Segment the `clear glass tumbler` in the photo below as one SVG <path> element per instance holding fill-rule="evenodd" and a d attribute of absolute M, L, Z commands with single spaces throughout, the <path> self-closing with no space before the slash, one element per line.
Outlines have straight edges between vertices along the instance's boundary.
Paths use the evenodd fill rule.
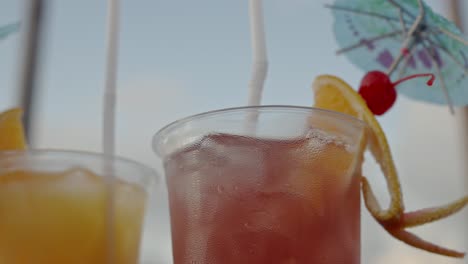
<path fill-rule="evenodd" d="M 169 124 L 155 135 L 153 145 L 155 151 L 162 160 L 169 194 L 173 256 L 175 264 L 195 263 L 214 264 L 246 263 L 267 264 L 275 263 L 360 264 L 360 166 L 366 138 L 366 124 L 349 116 L 329 111 L 304 107 L 284 106 L 260 106 L 225 109 L 192 116 Z"/>
<path fill-rule="evenodd" d="M 110 158 L 101 154 L 70 151 L 41 150 L 0 152 L 0 263 L 36 263 L 40 264 L 77 263 L 99 264 L 108 263 L 119 263 L 123 264 L 138 263 L 142 230 L 149 188 L 156 180 L 155 171 L 141 164 L 126 159 L 114 157 Z M 112 182 L 106 177 L 110 172 L 114 177 Z"/>

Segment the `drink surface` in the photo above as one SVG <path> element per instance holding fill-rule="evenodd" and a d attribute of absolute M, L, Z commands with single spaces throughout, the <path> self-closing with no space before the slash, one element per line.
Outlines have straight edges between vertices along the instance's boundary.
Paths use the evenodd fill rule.
<path fill-rule="evenodd" d="M 226 263 L 284 264 L 301 263 L 332 264 L 360 264 L 360 207 L 359 178 L 354 171 L 355 154 L 345 143 L 318 130 L 312 130 L 305 137 L 292 140 L 269 140 L 222 134 L 208 135 L 192 145 L 169 156 L 164 162 L 169 186 L 174 264 L 197 263 L 211 264 Z"/>
<path fill-rule="evenodd" d="M 26 171 L 13 171 L 0 174 L 0 264 L 53 264 L 74 263 L 101 264 L 106 263 L 106 207 L 106 190 L 104 178 L 96 175 L 86 169 L 75 168 L 62 172 L 53 173 Z M 139 243 L 147 193 L 141 188 L 130 183 L 116 182 L 114 192 L 115 198 L 115 263 L 129 264 L 138 262 Z"/>

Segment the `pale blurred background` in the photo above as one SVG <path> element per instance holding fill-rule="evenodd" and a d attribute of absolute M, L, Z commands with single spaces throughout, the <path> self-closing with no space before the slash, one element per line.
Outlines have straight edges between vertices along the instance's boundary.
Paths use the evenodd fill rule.
<path fill-rule="evenodd" d="M 200 0 L 196 1 L 122 0 L 122 24 L 118 86 L 117 153 L 156 167 L 157 160 L 150 147 L 152 135 L 164 125 L 179 118 L 204 111 L 247 104 L 247 83 L 250 77 L 251 61 L 247 1 Z M 46 23 L 46 36 L 39 66 L 33 145 L 39 147 L 101 151 L 101 116 L 105 52 L 105 1 L 85 0 L 50 0 Z M 446 203 L 465 194 L 468 186 L 467 157 L 463 144 L 468 130 L 463 130 L 463 116 L 460 110 L 452 117 L 447 108 L 414 102 L 400 95 L 395 107 L 379 120 L 387 134 L 402 181 L 407 209 L 412 210 Z M 332 15 L 323 5 L 333 1 L 291 0 L 264 0 L 270 70 L 264 93 L 263 104 L 288 104 L 308 106 L 313 104 L 310 84 L 316 75 L 324 73 L 337 74 L 356 87 L 364 73 L 351 65 L 345 57 L 335 57 L 334 52 L 337 48 L 332 31 Z M 367 211 L 363 211 L 362 264 L 410 263 L 415 264 L 459 264 L 468 262 L 433 255 L 407 246 L 393 239 L 372 220 Z M 147 224 L 142 254 L 142 263 L 171 263 L 171 253 L 167 201 L 161 189 L 155 191 Z M 0 110 L 18 105 L 17 83 L 22 35 L 17 34 L 0 42 Z M 413 230 L 427 240 L 460 250 L 468 251 L 468 209 L 454 217 Z M 0 0 L 0 26 L 20 20 L 24 13 L 23 0 Z M 382 175 L 371 161 L 364 168 L 384 202 L 388 201 Z M 449 1 L 432 0 L 427 2 L 439 12 L 450 15 Z M 468 14 L 468 1 L 460 1 L 460 14 Z M 466 18 L 463 23 L 468 26 Z"/>

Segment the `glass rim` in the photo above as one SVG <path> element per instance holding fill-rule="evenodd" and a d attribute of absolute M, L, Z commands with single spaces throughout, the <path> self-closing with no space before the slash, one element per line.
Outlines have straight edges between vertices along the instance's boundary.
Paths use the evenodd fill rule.
<path fill-rule="evenodd" d="M 159 181 L 159 175 L 155 169 L 143 163 L 136 161 L 135 160 L 117 155 L 108 155 L 103 153 L 90 151 L 78 150 L 61 149 L 47 148 L 31 148 L 33 149 L 15 150 L 0 150 L 0 169 L 1 167 L 3 159 L 14 158 L 19 158 L 23 157 L 28 158 L 41 157 L 45 157 L 48 155 L 67 155 L 68 159 L 66 159 L 72 161 L 76 158 L 77 160 L 81 158 L 91 158 L 100 162 L 104 163 L 109 161 L 113 163 L 121 164 L 132 167 L 136 168 L 136 170 L 141 171 L 143 176 L 148 179 L 151 184 L 158 183 Z"/>
<path fill-rule="evenodd" d="M 337 119 L 341 119 L 362 126 L 365 130 L 369 125 L 364 121 L 350 115 L 331 110 L 321 108 L 293 105 L 258 105 L 256 106 L 243 106 L 224 108 L 208 111 L 203 112 L 196 114 L 191 115 L 178 119 L 164 126 L 156 132 L 153 138 L 153 146 L 157 139 L 162 137 L 162 135 L 181 124 L 187 123 L 194 120 L 200 119 L 207 118 L 228 113 L 232 113 L 237 112 L 248 110 L 269 110 L 288 112 L 313 112 L 322 113 L 326 115 Z"/>

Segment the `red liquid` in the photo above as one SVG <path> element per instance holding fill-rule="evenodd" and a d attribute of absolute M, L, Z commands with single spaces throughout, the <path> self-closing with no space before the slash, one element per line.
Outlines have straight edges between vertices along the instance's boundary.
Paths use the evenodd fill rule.
<path fill-rule="evenodd" d="M 220 134 L 207 136 L 195 144 L 170 156 L 165 162 L 169 188 L 174 264 L 240 264 L 297 264 L 301 263 L 328 264 L 360 264 L 360 205 L 359 178 L 354 171 L 355 154 L 348 151 L 346 146 L 328 138 L 321 132 L 302 139 L 286 141 L 258 139 Z"/>

